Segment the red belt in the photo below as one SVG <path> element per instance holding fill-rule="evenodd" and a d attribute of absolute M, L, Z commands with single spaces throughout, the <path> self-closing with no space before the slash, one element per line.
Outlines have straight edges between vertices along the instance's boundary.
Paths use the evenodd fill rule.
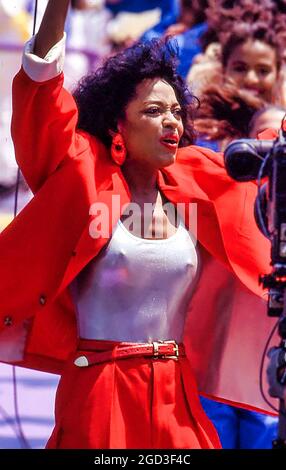
<path fill-rule="evenodd" d="M 110 361 L 133 357 L 151 357 L 155 359 L 177 359 L 185 356 L 184 344 L 177 344 L 174 340 L 166 341 L 155 341 L 151 343 L 119 343 L 111 349 L 106 351 L 95 351 L 91 350 L 91 340 L 80 340 L 78 348 L 78 355 L 74 362 L 75 365 L 79 367 L 85 367 Z"/>

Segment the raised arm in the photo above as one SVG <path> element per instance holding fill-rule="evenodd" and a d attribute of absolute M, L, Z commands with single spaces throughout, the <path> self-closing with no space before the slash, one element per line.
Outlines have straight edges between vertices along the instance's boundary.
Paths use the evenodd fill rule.
<path fill-rule="evenodd" d="M 65 18 L 70 0 L 50 0 L 37 36 L 27 43 L 24 55 L 22 68 L 13 80 L 13 112 L 11 129 L 15 150 L 16 159 L 32 191 L 37 192 L 46 181 L 66 159 L 76 156 L 79 142 L 82 138 L 76 133 L 76 128 L 78 116 L 77 107 L 73 98 L 63 87 L 63 77 L 64 39 L 63 34 Z"/>
<path fill-rule="evenodd" d="M 42 58 L 44 58 L 48 52 L 57 42 L 61 40 L 63 36 L 65 23 L 68 10 L 70 2 L 70 0 L 49 0 L 48 4 L 45 11 L 39 30 L 36 36 L 34 48 L 34 54 Z"/>

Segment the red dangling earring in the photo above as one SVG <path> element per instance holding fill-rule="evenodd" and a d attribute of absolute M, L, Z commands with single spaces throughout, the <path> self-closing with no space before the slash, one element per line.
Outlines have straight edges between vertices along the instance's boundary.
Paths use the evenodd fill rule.
<path fill-rule="evenodd" d="M 113 138 L 112 138 L 111 153 L 112 158 L 116 164 L 121 165 L 123 165 L 124 161 L 125 161 L 127 152 L 126 149 L 125 144 L 122 137 L 120 133 L 116 133 L 118 134 L 115 134 Z"/>

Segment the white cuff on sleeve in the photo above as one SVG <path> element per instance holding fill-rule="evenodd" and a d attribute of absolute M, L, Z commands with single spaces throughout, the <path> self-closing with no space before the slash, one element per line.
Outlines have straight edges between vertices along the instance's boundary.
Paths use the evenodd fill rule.
<path fill-rule="evenodd" d="M 66 34 L 64 33 L 63 38 L 50 49 L 46 55 L 45 58 L 41 58 L 34 54 L 33 52 L 35 40 L 35 35 L 25 44 L 23 55 L 23 62 L 22 62 L 24 70 L 29 77 L 33 80 L 37 82 L 43 82 L 47 80 L 51 79 L 59 75 L 63 70 L 65 51 Z"/>

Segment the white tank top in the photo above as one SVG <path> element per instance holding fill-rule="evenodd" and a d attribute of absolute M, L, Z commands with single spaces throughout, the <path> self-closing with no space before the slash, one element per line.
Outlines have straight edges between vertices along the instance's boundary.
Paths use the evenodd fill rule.
<path fill-rule="evenodd" d="M 76 305 L 79 334 L 80 338 L 138 342 L 146 342 L 173 339 L 180 342 L 182 338 L 187 307 L 193 290 L 198 267 L 198 256 L 193 242 L 189 233 L 181 222 L 175 234 L 166 239 L 160 240 L 143 239 L 135 236 L 126 229 L 120 219 L 109 243 L 97 258 L 91 261 L 77 277 L 72 284 L 72 293 Z"/>

